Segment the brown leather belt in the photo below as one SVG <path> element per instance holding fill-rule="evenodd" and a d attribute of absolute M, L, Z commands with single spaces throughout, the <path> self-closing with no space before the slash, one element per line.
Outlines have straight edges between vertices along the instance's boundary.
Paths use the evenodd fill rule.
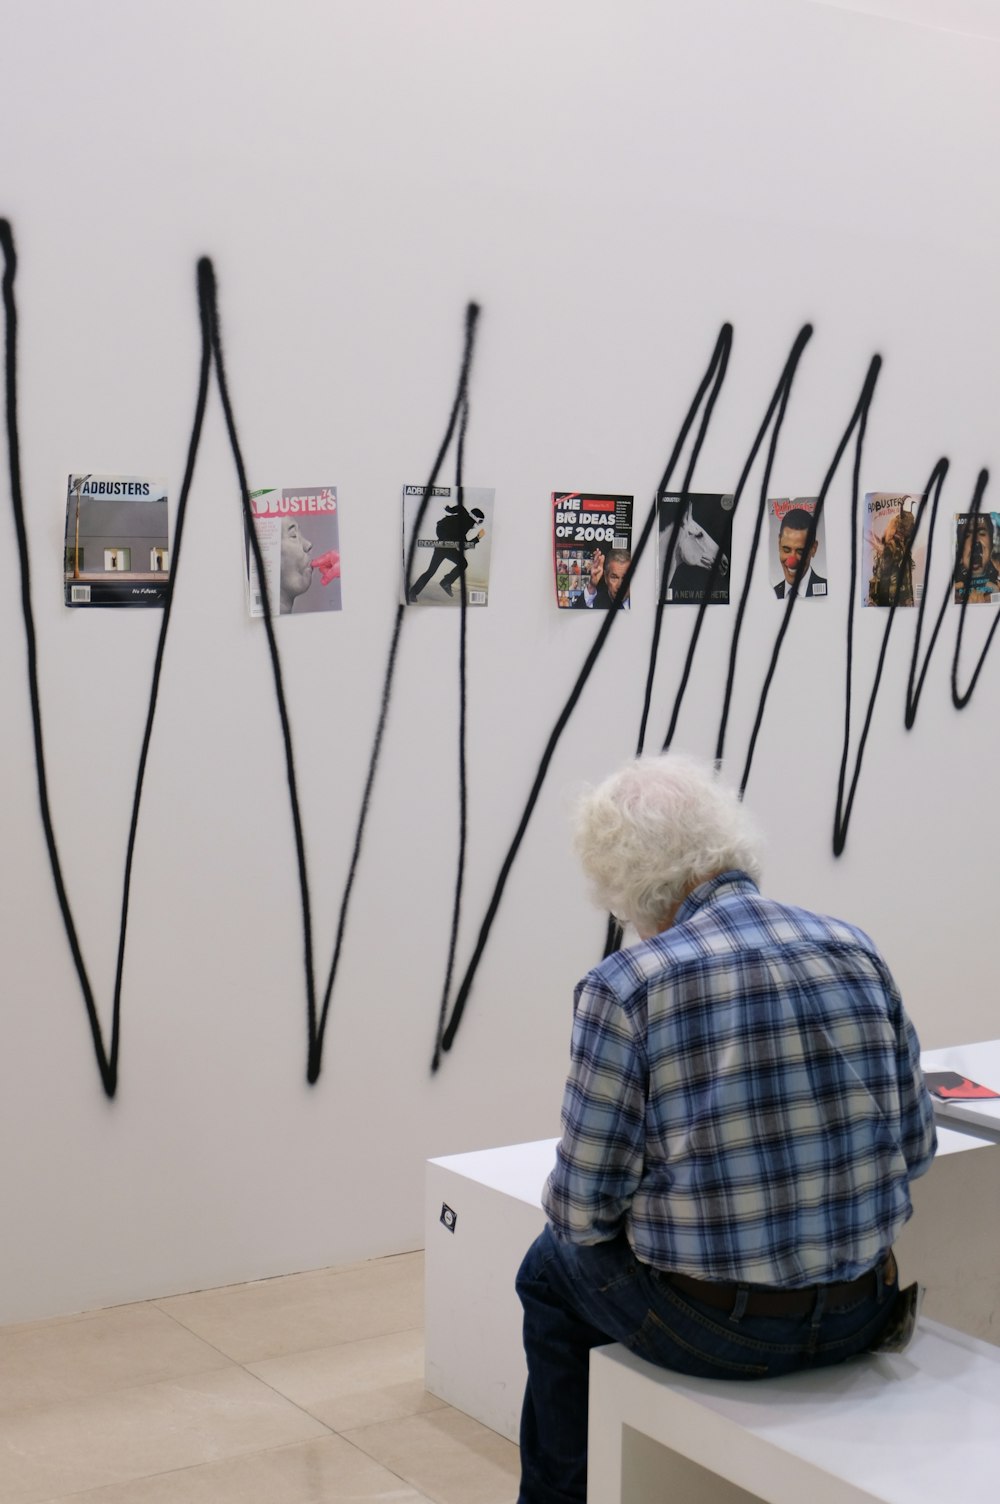
<path fill-rule="evenodd" d="M 748 1296 L 745 1308 L 745 1315 L 778 1316 L 804 1315 L 813 1311 L 820 1288 L 826 1291 L 824 1311 L 837 1311 L 875 1294 L 877 1287 L 877 1270 L 871 1269 L 852 1281 L 783 1290 L 747 1285 Z M 668 1272 L 664 1276 L 670 1286 L 714 1308 L 730 1310 L 735 1306 L 741 1288 L 740 1284 L 704 1281 L 676 1272 Z M 894 1285 L 897 1271 L 894 1256 L 890 1251 L 882 1266 L 883 1285 Z"/>

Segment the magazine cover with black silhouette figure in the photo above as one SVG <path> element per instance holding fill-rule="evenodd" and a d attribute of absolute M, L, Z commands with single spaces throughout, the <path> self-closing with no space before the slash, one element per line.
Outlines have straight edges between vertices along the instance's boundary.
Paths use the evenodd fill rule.
<path fill-rule="evenodd" d="M 402 601 L 407 604 L 461 606 L 463 579 L 467 605 L 479 607 L 488 605 L 494 501 L 494 488 L 434 486 L 419 527 L 409 581 L 402 580 Z M 405 577 L 413 532 L 427 488 L 422 485 L 408 485 L 403 487 L 402 532 L 402 565 Z"/>

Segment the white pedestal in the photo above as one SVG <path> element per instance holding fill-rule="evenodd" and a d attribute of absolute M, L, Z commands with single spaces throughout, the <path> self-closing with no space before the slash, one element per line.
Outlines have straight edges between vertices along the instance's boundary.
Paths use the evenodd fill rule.
<path fill-rule="evenodd" d="M 541 1189 L 554 1162 L 556 1139 L 434 1159 L 428 1163 L 426 1180 L 425 1383 L 427 1390 L 511 1440 L 517 1441 L 526 1370 L 521 1343 L 521 1309 L 513 1285 L 523 1255 L 546 1223 L 540 1202 Z M 443 1205 L 456 1214 L 453 1231 L 440 1222 Z"/>

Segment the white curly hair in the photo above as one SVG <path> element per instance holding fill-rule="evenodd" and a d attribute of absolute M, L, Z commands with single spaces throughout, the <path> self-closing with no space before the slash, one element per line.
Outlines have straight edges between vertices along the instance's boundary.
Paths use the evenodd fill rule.
<path fill-rule="evenodd" d="M 678 904 L 694 886 L 720 872 L 732 869 L 743 871 L 759 882 L 761 841 L 752 822 L 734 790 L 719 781 L 711 766 L 687 756 L 673 753 L 636 759 L 578 799 L 574 814 L 574 843 L 597 902 L 623 923 L 632 923 L 643 938 L 661 931 Z"/>

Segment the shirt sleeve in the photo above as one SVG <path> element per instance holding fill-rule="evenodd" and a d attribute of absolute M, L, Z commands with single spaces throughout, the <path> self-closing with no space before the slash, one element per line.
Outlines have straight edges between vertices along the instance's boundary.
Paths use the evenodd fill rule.
<path fill-rule="evenodd" d="M 916 1032 L 900 1001 L 899 1005 L 900 1025 L 899 1034 L 898 1073 L 900 1102 L 901 1148 L 907 1163 L 909 1179 L 916 1179 L 928 1170 L 936 1153 L 937 1143 L 932 1101 L 925 1082 L 919 1059 L 920 1048 Z"/>
<path fill-rule="evenodd" d="M 543 1190 L 543 1205 L 556 1236 L 572 1243 L 592 1244 L 613 1239 L 620 1231 L 644 1167 L 646 1072 L 645 1049 L 619 998 L 596 973 L 591 973 L 577 988 L 570 1066 L 562 1107 L 563 1136 L 558 1147 L 556 1165 Z"/>

